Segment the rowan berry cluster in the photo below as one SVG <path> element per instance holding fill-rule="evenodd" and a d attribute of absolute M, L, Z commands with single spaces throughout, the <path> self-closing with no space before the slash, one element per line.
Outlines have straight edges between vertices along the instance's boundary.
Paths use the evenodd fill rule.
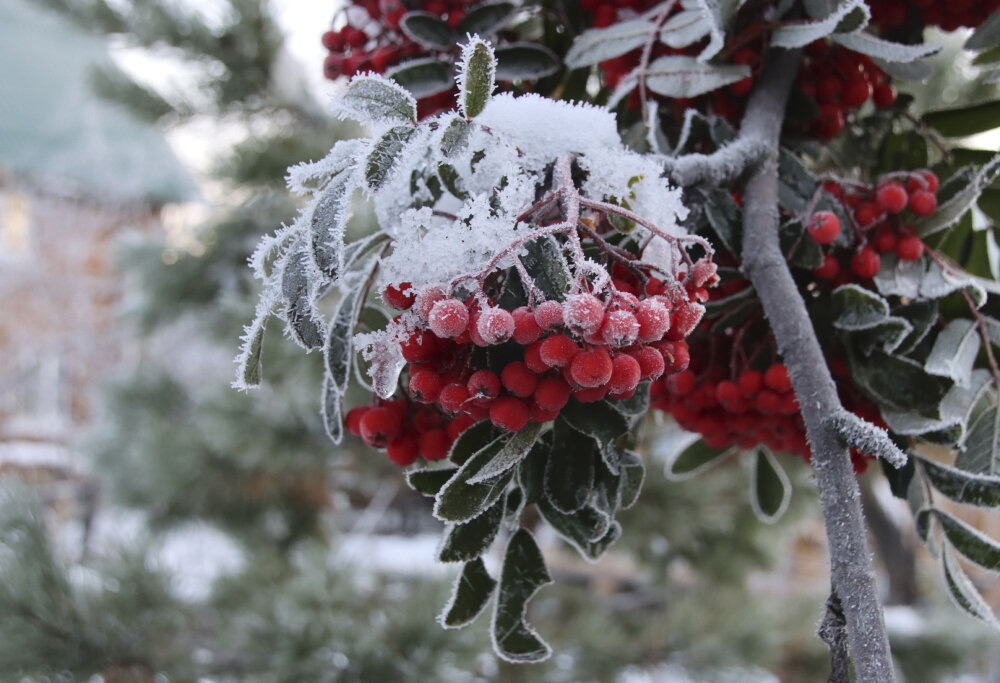
<path fill-rule="evenodd" d="M 407 282 L 384 288 L 382 298 L 392 308 L 408 311 L 395 319 L 415 324 L 399 345 L 407 363 L 404 398 L 382 402 L 374 407 L 357 407 L 347 414 L 347 428 L 373 446 L 386 448 L 390 459 L 401 465 L 411 464 L 419 456 L 427 460 L 444 458 L 456 436 L 476 421 L 489 420 L 500 429 L 517 433 L 530 422 L 542 423 L 554 420 L 572 398 L 581 403 L 632 398 L 644 382 L 687 369 L 689 354 L 683 339 L 695 329 L 704 312 L 705 287 L 717 282 L 714 265 L 706 259 L 694 263 L 686 286 L 669 286 L 650 276 L 642 289 L 631 274 L 620 271 L 602 292 L 571 294 L 562 301 L 552 299 L 508 311 L 479 295 L 462 300 L 450 296 L 445 285 L 429 285 L 415 292 Z M 483 357 L 476 349 L 495 348 L 490 369 L 481 365 Z"/>
<path fill-rule="evenodd" d="M 946 31 L 952 31 L 964 27 L 976 27 L 982 24 L 991 13 L 1000 7 L 1000 0 L 869 0 L 872 22 L 882 30 L 893 30 L 908 26 L 937 26 Z"/>
<path fill-rule="evenodd" d="M 380 74 L 409 57 L 428 56 L 428 49 L 411 40 L 400 27 L 400 20 L 408 11 L 421 10 L 438 16 L 454 28 L 458 26 L 472 3 L 468 0 L 422 0 L 405 3 L 401 0 L 353 0 L 340 14 L 346 23 L 342 28 L 325 32 L 322 37 L 323 46 L 330 52 L 324 60 L 324 76 L 331 80 L 343 75 L 350 76 L 366 71 L 373 71 Z M 451 106 L 454 101 L 454 92 L 450 90 L 417 100 L 420 116 L 425 117 Z"/>
<path fill-rule="evenodd" d="M 844 181 L 831 181 L 824 184 L 824 190 L 842 204 L 851 220 L 851 246 L 849 268 L 844 267 L 847 257 L 835 246 L 842 228 L 838 215 L 830 211 L 820 211 L 812 214 L 807 227 L 812 239 L 822 245 L 831 245 L 831 249 L 824 254 L 824 263 L 813 271 L 815 277 L 830 281 L 833 287 L 857 280 L 868 280 L 877 274 L 881 265 L 880 254 L 895 252 L 900 261 L 916 261 L 924 254 L 924 243 L 908 223 L 908 218 L 929 216 L 937 210 L 938 177 L 931 171 L 917 171 L 912 173 L 895 173 L 887 176 L 874 186 Z"/>

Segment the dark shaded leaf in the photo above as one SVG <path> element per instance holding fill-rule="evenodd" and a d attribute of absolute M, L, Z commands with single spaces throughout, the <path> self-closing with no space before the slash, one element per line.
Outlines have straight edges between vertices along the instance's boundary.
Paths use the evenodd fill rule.
<path fill-rule="evenodd" d="M 634 451 L 626 451 L 619 464 L 621 474 L 620 509 L 630 509 L 638 499 L 645 476 L 645 467 L 639 454 Z"/>
<path fill-rule="evenodd" d="M 495 53 L 497 61 L 496 72 L 496 80 L 501 81 L 537 80 L 558 72 L 561 67 L 561 63 L 557 55 L 545 46 L 538 44 L 525 42 L 504 45 L 496 48 Z"/>
<path fill-rule="evenodd" d="M 380 139 L 375 142 L 369 155 L 366 160 L 365 171 L 365 179 L 370 190 L 377 191 L 389 179 L 397 159 L 416 130 L 409 126 L 397 126 L 384 133 Z"/>
<path fill-rule="evenodd" d="M 712 230 L 726 250 L 738 258 L 741 254 L 742 228 L 742 211 L 729 192 L 722 190 L 716 190 L 711 195 L 705 206 L 705 215 Z"/>
<path fill-rule="evenodd" d="M 586 504 L 594 484 L 596 462 L 600 455 L 600 446 L 594 438 L 576 429 L 561 417 L 554 424 L 551 449 L 546 467 L 544 481 L 545 497 L 559 510 L 568 514 L 578 510 Z"/>
<path fill-rule="evenodd" d="M 836 288 L 831 294 L 834 314 L 833 326 L 839 329 L 852 331 L 871 328 L 885 321 L 889 314 L 889 305 L 887 301 L 877 294 L 854 284 L 848 284 Z"/>
<path fill-rule="evenodd" d="M 971 616 L 999 630 L 1000 626 L 991 609 L 954 558 L 946 545 L 942 553 L 942 569 L 946 586 L 953 601 L 962 609 Z"/>
<path fill-rule="evenodd" d="M 935 516 L 943 532 L 953 547 L 967 559 L 982 568 L 994 571 L 1000 571 L 1000 544 L 978 530 L 938 508 L 929 508 L 924 511 Z"/>
<path fill-rule="evenodd" d="M 316 264 L 323 273 L 334 282 L 338 280 L 344 266 L 344 252 L 342 216 L 349 212 L 347 189 L 354 173 L 353 168 L 348 168 L 335 175 L 322 191 L 318 201 L 313 208 L 311 219 L 310 243 Z"/>
<path fill-rule="evenodd" d="M 493 595 L 497 582 L 489 575 L 481 558 L 466 563 L 454 586 L 452 597 L 442 614 L 437 619 L 443 628 L 459 628 L 468 625 L 483 611 Z"/>
<path fill-rule="evenodd" d="M 544 495 L 544 477 L 549 453 L 551 449 L 551 431 L 540 440 L 535 443 L 528 455 L 521 463 L 518 468 L 517 482 L 524 493 L 526 504 L 537 503 Z"/>
<path fill-rule="evenodd" d="M 434 58 L 425 58 L 405 62 L 388 70 L 386 74 L 412 94 L 414 98 L 420 99 L 452 90 L 455 85 L 453 74 L 453 65 L 451 61 Z"/>
<path fill-rule="evenodd" d="M 576 430 L 594 438 L 603 446 L 627 432 L 630 426 L 627 418 L 607 401 L 583 404 L 571 398 L 560 414 L 560 418 L 570 425 Z"/>
<path fill-rule="evenodd" d="M 673 481 L 682 481 L 696 476 L 718 464 L 735 451 L 730 448 L 719 449 L 708 446 L 703 440 L 698 439 L 669 459 L 665 472 L 666 477 Z"/>
<path fill-rule="evenodd" d="M 482 514 L 467 522 L 450 526 L 438 555 L 438 560 L 445 563 L 458 562 L 466 562 L 485 554 L 499 531 L 504 513 L 505 500 L 499 500 Z"/>
<path fill-rule="evenodd" d="M 467 144 L 470 131 L 470 125 L 465 119 L 456 116 L 452 119 L 444 130 L 441 140 L 440 149 L 443 156 L 449 157 L 465 148 Z"/>
<path fill-rule="evenodd" d="M 453 165 L 444 162 L 438 163 L 437 173 L 445 188 L 454 196 L 463 200 L 468 199 L 469 195 L 465 190 L 460 175 Z"/>
<path fill-rule="evenodd" d="M 523 248 L 522 262 L 527 270 L 533 277 L 535 286 L 549 299 L 562 300 L 569 289 L 571 277 L 568 265 L 557 240 L 551 236 L 544 236 L 526 243 Z M 526 290 L 525 296 L 529 295 Z"/>
<path fill-rule="evenodd" d="M 930 416 L 937 415 L 938 405 L 952 383 L 943 379 L 928 375 L 920 364 L 909 359 L 875 350 L 868 360 L 852 362 L 852 375 L 858 387 L 881 405 L 900 412 L 913 411 Z"/>
<path fill-rule="evenodd" d="M 528 601 L 542 587 L 552 582 L 543 557 L 531 533 L 522 527 L 511 537 L 506 550 L 494 612 L 492 628 L 494 647 L 498 656 L 509 662 L 540 662 L 551 656 L 551 650 L 525 622 Z"/>
<path fill-rule="evenodd" d="M 960 503 L 980 507 L 994 508 L 1000 506 L 1000 477 L 976 474 L 943 465 L 924 458 L 920 458 L 920 463 L 930 482 L 939 492 L 950 499 Z"/>
<path fill-rule="evenodd" d="M 751 480 L 751 502 L 753 510 L 759 519 L 766 523 L 773 523 L 780 519 L 787 509 L 791 498 L 791 482 L 771 450 L 765 446 L 761 445 L 755 448 Z"/>
<path fill-rule="evenodd" d="M 346 292 L 339 303 L 327 335 L 324 355 L 327 371 L 333 382 L 332 387 L 342 394 L 346 391 L 351 367 L 352 342 L 354 323 L 357 317 L 357 307 L 359 303 L 359 287 Z"/>
<path fill-rule="evenodd" d="M 1000 100 L 976 105 L 925 113 L 922 117 L 923 122 L 932 127 L 946 137 L 962 137 L 991 130 L 1000 126 Z"/>
<path fill-rule="evenodd" d="M 285 317 L 298 342 L 309 350 L 323 347 L 324 339 L 311 299 L 309 270 L 311 265 L 311 257 L 301 242 L 289 253 L 284 262 L 281 278 L 282 291 L 287 307 Z"/>
<path fill-rule="evenodd" d="M 409 11 L 400 19 L 399 26 L 410 39 L 428 49 L 446 51 L 452 48 L 457 39 L 457 35 L 450 25 L 438 16 L 424 11 Z"/>
<path fill-rule="evenodd" d="M 497 435 L 496 428 L 487 420 L 483 420 L 471 426 L 461 433 L 450 449 L 448 459 L 456 465 L 461 466 L 485 444 L 495 439 Z"/>
<path fill-rule="evenodd" d="M 542 428 L 541 424 L 532 422 L 519 432 L 512 435 L 505 443 L 500 452 L 473 477 L 469 479 L 469 484 L 477 484 L 485 482 L 503 474 L 520 463 L 528 454 L 537 441 Z"/>
<path fill-rule="evenodd" d="M 458 467 L 456 467 L 414 470 L 407 473 L 407 481 L 410 487 L 422 494 L 429 497 L 435 497 L 447 481 L 458 471 Z"/>
<path fill-rule="evenodd" d="M 457 32 L 461 35 L 470 34 L 474 35 L 487 36 L 494 34 L 506 25 L 513 16 L 515 8 L 514 4 L 509 2 L 492 2 L 480 4 L 469 9 L 458 25 Z"/>
<path fill-rule="evenodd" d="M 609 533 L 617 525 L 606 514 L 589 505 L 571 514 L 562 513 L 544 499 L 538 503 L 538 511 L 546 521 L 563 539 L 577 550 L 582 557 L 593 560 L 598 558 L 617 537 L 608 538 Z"/>

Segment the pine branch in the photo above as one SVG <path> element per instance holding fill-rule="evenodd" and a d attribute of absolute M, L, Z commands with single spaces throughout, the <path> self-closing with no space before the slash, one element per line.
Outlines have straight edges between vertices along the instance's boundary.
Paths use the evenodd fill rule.
<path fill-rule="evenodd" d="M 789 271 L 778 241 L 778 174 L 777 155 L 784 110 L 802 52 L 776 49 L 768 56 L 760 81 L 752 93 L 741 128 L 739 139 L 766 144 L 771 152 L 751 173 L 744 195 L 743 271 L 757 290 L 801 405 L 811 449 L 831 557 L 831 582 L 843 605 L 851 653 L 858 679 L 871 683 L 887 683 L 895 680 L 891 656 L 860 504 L 860 494 L 846 446 L 827 417 L 843 410 L 803 301 Z"/>

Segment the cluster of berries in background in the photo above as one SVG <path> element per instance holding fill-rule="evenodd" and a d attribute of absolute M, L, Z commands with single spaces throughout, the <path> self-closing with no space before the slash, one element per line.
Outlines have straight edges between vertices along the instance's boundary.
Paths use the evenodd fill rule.
<path fill-rule="evenodd" d="M 411 40 L 400 27 L 400 20 L 409 11 L 418 10 L 439 16 L 454 28 L 458 26 L 472 3 L 468 0 L 420 0 L 416 2 L 404 2 L 400 0 L 354 0 L 338 14 L 347 22 L 340 28 L 329 30 L 322 35 L 322 43 L 329 53 L 324 61 L 324 76 L 331 80 L 343 76 L 350 77 L 358 73 L 372 71 L 382 74 L 391 67 L 410 58 L 431 56 L 427 48 Z M 454 105 L 454 92 L 450 90 L 423 98 L 418 101 L 420 116 L 424 117 Z"/>
<path fill-rule="evenodd" d="M 907 222 L 909 218 L 929 216 L 937 210 L 938 179 L 934 172 L 926 171 L 890 174 L 874 186 L 851 183 L 827 182 L 823 189 L 843 205 L 851 221 L 849 256 L 835 246 L 844 227 L 837 214 L 829 211 L 819 211 L 812 215 L 807 226 L 809 234 L 818 244 L 831 247 L 824 254 L 824 263 L 813 271 L 816 277 L 830 282 L 833 287 L 851 282 L 869 280 L 877 274 L 881 265 L 881 254 L 894 252 L 900 261 L 916 261 L 924 254 L 924 244 Z"/>
<path fill-rule="evenodd" d="M 885 32 L 911 25 L 918 26 L 937 26 L 946 31 L 953 31 L 962 27 L 979 27 L 991 13 L 1000 7 L 1000 0 L 868 0 L 872 22 Z"/>
<path fill-rule="evenodd" d="M 353 408 L 346 417 L 346 428 L 372 446 L 386 449 L 391 461 L 408 466 L 420 456 L 429 461 L 444 458 L 459 433 L 476 422 L 487 419 L 500 429 L 517 433 L 530 422 L 543 423 L 556 419 L 571 399 L 581 403 L 629 399 L 647 383 L 687 369 L 690 355 L 684 339 L 696 328 L 704 313 L 705 287 L 717 283 L 714 264 L 705 259 L 694 264 L 686 287 L 668 287 L 656 278 L 648 278 L 642 288 L 630 273 L 622 272 L 598 295 L 586 292 L 569 295 L 564 301 L 548 300 L 531 307 L 521 306 L 509 311 L 477 296 L 462 300 L 448 296 L 444 286 L 432 285 L 414 291 L 407 282 L 386 287 L 381 296 L 391 307 L 412 312 L 397 316 L 397 323 L 407 317 L 417 324 L 400 343 L 407 364 L 401 398 Z M 490 368 L 485 367 L 483 350 L 490 349 Z"/>

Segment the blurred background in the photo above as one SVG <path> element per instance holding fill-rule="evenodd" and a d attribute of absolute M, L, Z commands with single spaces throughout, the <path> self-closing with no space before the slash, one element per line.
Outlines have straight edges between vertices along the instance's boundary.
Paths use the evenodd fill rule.
<path fill-rule="evenodd" d="M 229 389 L 237 340 L 257 297 L 246 259 L 259 237 L 294 217 L 298 200 L 284 189 L 286 167 L 323 156 L 335 140 L 364 133 L 330 116 L 324 103 L 341 83 L 323 80 L 321 35 L 336 17 L 337 3 L 266 0 L 0 0 L 0 643 L 0 681 L 623 681 L 819 681 L 829 672 L 826 649 L 814 634 L 829 587 L 824 533 L 808 468 L 796 460 L 783 463 L 796 487 L 789 510 L 776 524 L 762 524 L 750 511 L 748 467 L 737 461 L 685 482 L 670 481 L 661 473 L 679 434 L 652 415 L 644 432 L 647 477 L 639 505 L 623 515 L 624 538 L 600 563 L 586 564 L 542 527 L 536 530 L 556 582 L 533 601 L 531 620 L 557 652 L 545 665 L 502 664 L 490 651 L 487 616 L 463 631 L 444 631 L 433 621 L 447 599 L 457 568 L 434 563 L 441 525 L 430 516 L 430 502 L 408 488 L 398 468 L 354 439 L 334 448 L 323 432 L 317 402 L 322 360 L 276 338 L 265 347 L 265 385 L 250 396 Z M 995 637 L 948 604 L 911 528 L 911 516 L 873 468 L 861 479 L 902 681 L 1000 681 L 1000 652 Z M 975 84 L 954 79 L 963 67 L 953 51 L 941 58 L 939 95 L 948 102 L 975 97 Z M 372 220 L 363 213 L 351 230 L 363 235 Z M 982 587 L 996 606 L 1000 591 Z"/>

